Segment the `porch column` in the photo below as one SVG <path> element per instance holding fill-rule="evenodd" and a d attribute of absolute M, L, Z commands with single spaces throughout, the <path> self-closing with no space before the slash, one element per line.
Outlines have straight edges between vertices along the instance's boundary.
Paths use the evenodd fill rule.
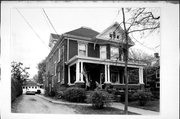
<path fill-rule="evenodd" d="M 80 81 L 79 72 L 80 74 L 79 67 L 79 61 L 77 61 L 76 64 L 76 82 L 80 82 Z"/>
<path fill-rule="evenodd" d="M 83 62 L 80 62 L 81 66 L 81 70 L 80 77 L 81 75 L 80 81 L 83 82 Z"/>
<path fill-rule="evenodd" d="M 139 84 L 144 84 L 143 79 L 143 67 L 140 67 L 139 70 Z"/>
<path fill-rule="evenodd" d="M 108 74 L 107 82 L 110 83 L 110 66 L 108 65 L 107 64 Z"/>
<path fill-rule="evenodd" d="M 105 63 L 105 83 L 107 83 L 108 82 L 107 77 L 107 65 Z"/>
<path fill-rule="evenodd" d="M 70 84 L 70 66 L 68 66 L 68 84 Z"/>

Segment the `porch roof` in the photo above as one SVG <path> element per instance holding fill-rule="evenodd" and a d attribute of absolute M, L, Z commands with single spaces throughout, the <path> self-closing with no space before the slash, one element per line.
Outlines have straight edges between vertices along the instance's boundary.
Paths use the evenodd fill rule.
<path fill-rule="evenodd" d="M 107 64 L 116 66 L 120 66 L 125 67 L 125 63 L 124 61 L 120 61 L 107 59 L 94 58 L 90 57 L 82 57 L 75 55 L 77 56 L 75 56 L 72 58 L 67 62 L 66 63 L 66 64 L 71 66 L 72 65 L 76 63 L 78 61 L 86 62 L 87 63 L 102 64 Z M 128 67 L 138 68 L 146 66 L 146 64 L 135 63 L 133 62 L 128 62 Z"/>

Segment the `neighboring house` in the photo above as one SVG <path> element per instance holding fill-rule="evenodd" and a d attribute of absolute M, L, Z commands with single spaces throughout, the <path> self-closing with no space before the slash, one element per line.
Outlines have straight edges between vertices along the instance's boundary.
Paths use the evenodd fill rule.
<path fill-rule="evenodd" d="M 24 83 L 23 84 L 22 88 L 23 90 L 23 94 L 25 94 L 27 90 L 28 91 L 32 91 L 37 92 L 37 90 L 40 90 L 43 95 L 44 93 L 43 85 L 41 84 L 36 83 L 30 80 L 28 80 Z"/>
<path fill-rule="evenodd" d="M 46 59 L 46 77 L 44 86 L 50 91 L 54 89 L 56 85 L 61 85 L 74 86 L 74 85 L 82 87 L 88 87 L 92 89 L 96 88 L 97 84 L 101 84 L 105 86 L 105 87 L 110 85 L 116 88 L 123 89 L 125 88 L 124 73 L 125 64 L 124 59 L 124 55 L 125 37 L 122 29 L 117 22 L 116 22 L 101 33 L 86 27 L 82 27 L 65 33 L 61 35 L 51 34 L 50 37 L 50 41 L 49 45 L 52 49 Z M 144 64 L 141 64 L 132 62 L 128 62 L 128 70 L 138 69 L 139 71 L 138 75 L 139 77 L 137 81 L 133 81 L 136 83 L 129 84 L 129 88 L 139 88 L 144 85 L 143 80 L 143 70 Z M 128 37 L 128 48 L 132 47 L 135 43 Z"/>
<path fill-rule="evenodd" d="M 150 65 L 147 70 L 148 73 L 146 79 L 147 79 L 146 84 L 145 88 L 146 86 L 146 88 L 150 88 L 150 89 L 154 95 L 158 98 L 159 98 L 160 94 L 159 96 L 160 90 L 160 57 L 158 53 L 154 53 L 154 59 L 152 60 Z"/>

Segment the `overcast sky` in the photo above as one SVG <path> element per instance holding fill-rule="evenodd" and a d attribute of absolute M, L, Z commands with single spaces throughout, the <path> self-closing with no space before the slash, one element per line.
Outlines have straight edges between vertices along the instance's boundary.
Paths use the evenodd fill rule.
<path fill-rule="evenodd" d="M 25 66 L 31 67 L 29 71 L 31 79 L 37 72 L 37 64 L 47 56 L 49 52 L 48 43 L 49 43 L 50 33 L 56 33 L 51 26 L 48 21 L 43 11 L 42 7 L 28 7 L 26 4 L 26 7 L 16 7 L 11 10 L 11 61 L 23 62 Z M 118 7 L 80 7 L 75 8 L 71 7 L 55 7 L 57 8 L 49 7 L 44 7 L 44 9 L 49 18 L 58 34 L 60 34 L 79 28 L 83 26 L 89 27 L 99 32 L 101 32 L 111 25 L 116 21 L 121 23 L 122 15 L 121 10 L 118 15 L 118 11 L 122 8 Z M 146 47 L 145 47 L 140 44 L 136 42 L 134 48 L 142 49 L 145 52 L 151 55 L 155 52 L 159 52 L 160 47 L 154 48 L 160 44 L 160 34 L 154 34 L 156 35 L 151 35 L 145 39 L 138 39 L 139 42 L 143 43 Z M 30 23 L 31 27 L 28 25 Z M 25 18 L 27 21 L 26 23 Z M 160 14 L 160 12 L 157 13 Z"/>

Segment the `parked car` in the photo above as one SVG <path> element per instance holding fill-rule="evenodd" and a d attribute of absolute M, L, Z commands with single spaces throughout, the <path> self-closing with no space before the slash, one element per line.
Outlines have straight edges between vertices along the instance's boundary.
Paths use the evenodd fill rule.
<path fill-rule="evenodd" d="M 26 91 L 26 95 L 35 95 L 35 91 Z"/>
<path fill-rule="evenodd" d="M 41 90 L 37 90 L 36 94 L 41 94 Z"/>

